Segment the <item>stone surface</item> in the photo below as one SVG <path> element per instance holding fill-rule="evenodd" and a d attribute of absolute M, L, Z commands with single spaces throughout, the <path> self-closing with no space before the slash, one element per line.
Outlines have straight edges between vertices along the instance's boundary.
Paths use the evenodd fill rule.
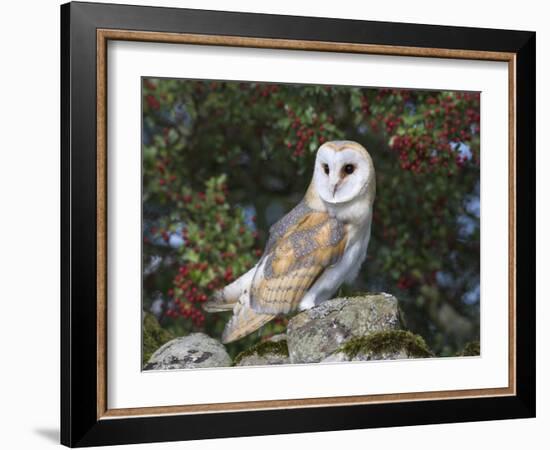
<path fill-rule="evenodd" d="M 227 367 L 231 365 L 231 360 L 224 346 L 218 341 L 203 333 L 193 333 L 189 335 L 171 340 L 155 351 L 144 368 L 146 370 L 158 370 L 219 367 Z"/>
<path fill-rule="evenodd" d="M 390 294 L 382 293 L 376 293 L 351 297 L 337 298 L 324 302 L 313 308 L 297 315 L 290 320 L 287 329 L 287 342 L 291 363 L 310 363 L 322 361 L 351 339 L 364 336 L 381 331 L 397 330 L 402 327 L 397 299 Z"/>
<path fill-rule="evenodd" d="M 272 336 L 267 339 L 270 341 L 275 342 L 279 342 L 283 340 L 285 340 L 286 342 L 287 336 L 285 333 L 281 333 Z"/>
<path fill-rule="evenodd" d="M 267 341 L 259 343 L 236 356 L 234 363 L 235 366 L 251 366 L 272 365 L 289 364 L 290 360 L 288 354 L 288 350 L 285 339 L 279 339 L 276 341 Z"/>
<path fill-rule="evenodd" d="M 401 351 L 392 353 L 371 353 L 373 352 L 359 353 L 352 357 L 342 352 L 337 352 L 332 354 L 320 361 L 321 363 L 344 362 L 362 361 L 381 360 L 385 360 L 406 359 L 410 358 L 408 354 L 402 350 Z"/>
<path fill-rule="evenodd" d="M 341 346 L 338 350 L 321 361 L 322 362 L 339 362 L 360 361 L 406 359 L 433 357 L 423 338 L 408 331 L 402 330 L 391 330 L 373 333 L 369 335 L 351 339 Z"/>

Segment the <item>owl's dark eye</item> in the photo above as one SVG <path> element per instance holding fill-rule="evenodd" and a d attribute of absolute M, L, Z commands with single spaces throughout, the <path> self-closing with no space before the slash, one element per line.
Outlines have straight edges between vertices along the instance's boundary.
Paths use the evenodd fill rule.
<path fill-rule="evenodd" d="M 353 173 L 355 169 L 355 166 L 351 164 L 347 164 L 346 166 L 345 164 L 343 171 L 344 169 L 345 174 L 349 175 Z"/>
<path fill-rule="evenodd" d="M 323 169 L 325 173 L 326 174 L 328 175 L 330 171 L 329 168 L 328 164 L 323 164 L 322 167 L 323 165 Z"/>

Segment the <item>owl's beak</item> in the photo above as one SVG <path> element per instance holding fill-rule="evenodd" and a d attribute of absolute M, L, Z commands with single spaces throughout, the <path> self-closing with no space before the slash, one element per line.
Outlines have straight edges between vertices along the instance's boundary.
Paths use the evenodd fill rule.
<path fill-rule="evenodd" d="M 340 180 L 334 185 L 333 190 L 333 199 L 335 196 L 336 192 L 341 184 L 341 180 Z"/>

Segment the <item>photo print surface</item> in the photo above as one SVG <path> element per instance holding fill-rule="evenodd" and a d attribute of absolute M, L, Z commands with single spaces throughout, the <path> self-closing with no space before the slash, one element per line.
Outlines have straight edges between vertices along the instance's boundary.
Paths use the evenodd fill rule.
<path fill-rule="evenodd" d="M 480 355 L 480 93 L 471 92 L 180 79 L 144 77 L 142 81 L 142 359 L 144 371 L 281 364 L 326 363 Z"/>

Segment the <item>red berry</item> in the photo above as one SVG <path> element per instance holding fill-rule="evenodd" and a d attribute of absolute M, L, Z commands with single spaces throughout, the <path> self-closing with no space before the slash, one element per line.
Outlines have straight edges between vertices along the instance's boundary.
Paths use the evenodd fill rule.
<path fill-rule="evenodd" d="M 150 94 L 146 96 L 146 100 L 149 107 L 155 110 L 158 110 L 160 107 L 160 102 L 152 95 Z"/>

